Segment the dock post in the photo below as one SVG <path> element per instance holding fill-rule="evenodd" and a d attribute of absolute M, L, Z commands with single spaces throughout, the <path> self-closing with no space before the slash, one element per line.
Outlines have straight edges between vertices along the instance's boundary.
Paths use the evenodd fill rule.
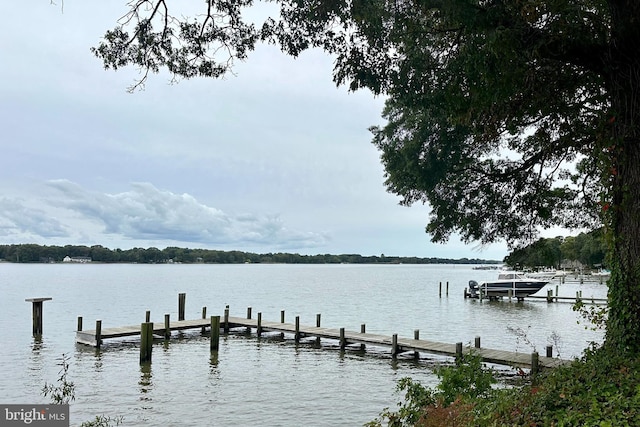
<path fill-rule="evenodd" d="M 50 297 L 43 298 L 29 298 L 24 301 L 32 303 L 32 333 L 34 337 L 42 335 L 43 329 L 43 302 L 53 299 Z"/>
<path fill-rule="evenodd" d="M 474 346 L 476 349 L 480 349 L 481 347 L 481 338 L 480 336 L 476 336 L 475 339 Z"/>
<path fill-rule="evenodd" d="M 554 302 L 553 301 L 553 291 L 552 289 L 548 289 L 547 292 L 547 297 L 546 299 L 548 303 Z"/>
<path fill-rule="evenodd" d="M 140 363 L 151 362 L 152 357 L 153 335 L 153 322 L 145 322 L 141 324 L 141 331 L 140 354 Z"/>
<path fill-rule="evenodd" d="M 262 332 L 262 313 L 260 312 L 258 312 L 257 317 L 257 327 L 256 332 L 258 337 L 260 337 Z"/>
<path fill-rule="evenodd" d="M 164 324 L 165 330 L 164 335 L 165 339 L 169 339 L 171 337 L 170 320 L 170 314 L 165 314 L 164 317 Z"/>
<path fill-rule="evenodd" d="M 251 319 L 252 317 L 252 307 L 247 307 L 247 319 Z M 251 328 L 249 327 L 246 328 L 246 333 L 249 334 L 251 333 Z"/>
<path fill-rule="evenodd" d="M 185 309 L 186 297 L 186 293 L 179 293 L 178 298 L 178 321 L 186 320 L 185 319 Z"/>
<path fill-rule="evenodd" d="M 414 338 L 415 340 L 419 340 L 420 339 L 419 336 L 420 336 L 419 331 L 417 328 L 415 331 L 414 329 Z M 414 351 L 414 357 L 415 359 L 419 359 L 419 351 Z"/>
<path fill-rule="evenodd" d="M 439 282 L 439 296 L 441 299 L 442 295 L 442 282 Z"/>
<path fill-rule="evenodd" d="M 77 331 L 82 331 L 83 325 L 83 318 L 82 316 L 78 316 L 77 321 Z"/>
<path fill-rule="evenodd" d="M 203 308 L 202 306 L 202 319 L 206 319 L 207 317 L 207 309 L 205 305 Z M 205 334 L 206 332 L 206 327 L 204 326 L 202 326 L 201 330 L 201 334 Z"/>
<path fill-rule="evenodd" d="M 546 357 L 553 357 L 553 347 L 552 345 L 548 345 L 546 348 Z"/>
<path fill-rule="evenodd" d="M 344 350 L 346 346 L 345 329 L 343 326 L 341 329 L 340 327 L 340 349 L 343 350 Z"/>
<path fill-rule="evenodd" d="M 299 316 L 296 316 L 295 319 L 295 335 L 294 340 L 295 338 L 296 343 L 299 342 L 300 338 L 300 320 Z"/>
<path fill-rule="evenodd" d="M 456 364 L 460 364 L 462 360 L 462 350 L 463 346 L 462 342 L 458 342 L 457 344 L 456 342 L 456 353 L 455 358 Z"/>
<path fill-rule="evenodd" d="M 319 313 L 317 314 L 316 315 L 316 327 L 319 328 L 321 327 L 321 314 Z M 320 345 L 321 341 L 321 339 L 319 335 L 318 336 L 316 340 L 317 345 Z"/>
<path fill-rule="evenodd" d="M 399 354 L 398 347 L 398 334 L 393 334 L 392 337 L 392 343 L 391 354 L 392 358 L 396 359 L 398 352 Z"/>
<path fill-rule="evenodd" d="M 228 334 L 229 330 L 229 305 L 227 305 L 224 312 L 224 333 L 227 334 Z"/>
<path fill-rule="evenodd" d="M 531 375 L 534 376 L 538 373 L 539 369 L 539 355 L 536 351 L 531 354 Z"/>
<path fill-rule="evenodd" d="M 145 322 L 150 322 L 150 312 L 148 309 L 145 314 Z"/>
<path fill-rule="evenodd" d="M 211 352 L 220 350 L 219 349 L 220 325 L 220 316 L 211 316 L 211 327 L 210 348 Z"/>
<path fill-rule="evenodd" d="M 449 281 L 447 281 L 446 284 L 446 295 L 448 298 L 449 292 Z"/>
<path fill-rule="evenodd" d="M 285 323 L 285 310 L 281 310 L 281 323 Z"/>
<path fill-rule="evenodd" d="M 101 345 L 102 341 L 101 337 L 102 321 L 100 320 L 96 320 L 95 337 L 96 344 L 96 348 L 99 349 Z"/>
<path fill-rule="evenodd" d="M 361 334 L 365 334 L 366 332 L 366 324 L 362 323 L 364 324 L 361 324 L 360 331 Z M 361 351 L 365 351 L 366 347 L 366 345 L 364 344 L 360 344 L 360 349 Z"/>

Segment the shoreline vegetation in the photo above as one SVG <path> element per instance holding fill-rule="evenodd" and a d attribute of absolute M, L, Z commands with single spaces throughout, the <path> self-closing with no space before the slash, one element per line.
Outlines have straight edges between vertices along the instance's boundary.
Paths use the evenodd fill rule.
<path fill-rule="evenodd" d="M 459 264 L 463 265 L 474 264 L 485 264 L 489 265 L 502 264 L 502 261 L 473 258 L 462 258 L 458 259 L 427 257 L 378 256 L 366 256 L 358 254 L 327 254 L 305 255 L 279 252 L 262 254 L 232 250 L 228 251 L 208 249 L 169 247 L 162 249 L 154 248 L 110 249 L 100 245 L 88 246 L 76 245 L 54 246 L 31 244 L 13 244 L 11 245 L 0 245 L 0 262 L 25 263 L 60 263 L 64 262 L 75 263 L 125 263 L 170 264 L 176 263 L 195 264 L 201 263 L 214 264 L 274 263 L 285 264 Z"/>

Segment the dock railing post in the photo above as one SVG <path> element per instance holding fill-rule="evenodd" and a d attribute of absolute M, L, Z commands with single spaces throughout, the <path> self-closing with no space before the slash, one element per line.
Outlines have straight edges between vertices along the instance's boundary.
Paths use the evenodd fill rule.
<path fill-rule="evenodd" d="M 211 326 L 210 349 L 212 351 L 219 351 L 220 324 L 220 316 L 211 316 Z"/>
<path fill-rule="evenodd" d="M 179 293 L 178 298 L 178 321 L 186 320 L 185 319 L 185 311 L 186 297 L 186 293 Z"/>
<path fill-rule="evenodd" d="M 141 324 L 141 331 L 140 354 L 140 363 L 151 362 L 152 357 L 153 337 L 153 322 L 145 322 Z"/>
<path fill-rule="evenodd" d="M 101 346 L 102 342 L 101 332 L 102 326 L 102 321 L 100 320 L 96 320 L 95 337 L 96 347 L 98 350 Z"/>

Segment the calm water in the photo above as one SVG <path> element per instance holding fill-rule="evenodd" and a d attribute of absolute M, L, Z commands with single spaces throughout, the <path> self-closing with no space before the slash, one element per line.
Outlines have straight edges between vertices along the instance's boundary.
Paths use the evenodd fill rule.
<path fill-rule="evenodd" d="M 564 357 L 579 356 L 590 341 L 601 341 L 603 333 L 586 330 L 568 303 L 488 301 L 464 300 L 463 291 L 470 279 L 482 280 L 496 277 L 496 271 L 477 271 L 468 266 L 434 265 L 316 265 L 21 265 L 0 263 L 0 367 L 0 403 L 48 403 L 40 392 L 45 382 L 56 383 L 61 354 L 70 356 L 69 379 L 76 383 L 76 398 L 71 407 L 72 426 L 98 415 L 124 416 L 124 425 L 173 426 L 357 426 L 374 419 L 385 406 L 394 407 L 399 398 L 395 391 L 396 380 L 408 375 L 428 385 L 438 381 L 428 367 L 434 362 L 448 362 L 448 358 L 425 355 L 419 363 L 408 360 L 392 361 L 381 348 L 364 353 L 337 351 L 335 342 L 323 341 L 321 349 L 309 343 L 295 344 L 290 336 L 283 340 L 234 334 L 221 338 L 219 354 L 211 357 L 208 339 L 195 332 L 154 346 L 152 365 L 140 366 L 138 345 L 134 339 L 104 345 L 101 351 L 74 343 L 77 316 L 84 316 L 85 329 L 93 329 L 95 319 L 101 319 L 104 328 L 140 323 L 149 309 L 153 321 L 163 322 L 165 312 L 177 319 L 177 293 L 186 292 L 186 318 L 199 318 L 204 305 L 210 315 L 222 314 L 227 303 L 233 316 L 244 316 L 250 306 L 255 316 L 262 311 L 264 320 L 279 321 L 283 309 L 289 322 L 299 315 L 303 324 L 315 325 L 316 313 L 322 313 L 322 326 L 358 330 L 363 322 L 371 332 L 413 337 L 413 331 L 419 328 L 421 338 L 449 342 L 472 343 L 475 336 L 481 336 L 483 346 L 531 353 L 533 345 L 541 354 L 549 343 Z M 34 297 L 53 297 L 44 304 L 44 335 L 38 343 L 31 335 L 31 304 L 24 299 Z M 606 288 L 601 284 L 560 284 L 560 295 L 573 296 L 580 289 L 585 297 L 606 297 Z M 526 340 L 512 332 L 516 328 L 526 334 Z M 439 281 L 444 283 L 442 299 L 438 294 Z M 449 297 L 443 294 L 449 280 Z"/>

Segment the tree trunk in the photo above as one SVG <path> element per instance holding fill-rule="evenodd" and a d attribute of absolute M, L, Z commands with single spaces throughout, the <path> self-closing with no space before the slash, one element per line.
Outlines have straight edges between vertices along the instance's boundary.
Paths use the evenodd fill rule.
<path fill-rule="evenodd" d="M 619 352 L 640 353 L 640 66 L 639 29 L 633 18 L 639 16 L 640 10 L 636 0 L 613 2 L 622 7 L 613 11 L 613 37 L 609 79 L 613 119 L 613 145 L 608 149 L 611 156 L 611 169 L 604 172 L 609 174 L 611 194 L 611 203 L 608 213 L 612 240 L 611 263 L 612 275 L 609 281 L 609 315 L 607 324 L 606 345 Z"/>

